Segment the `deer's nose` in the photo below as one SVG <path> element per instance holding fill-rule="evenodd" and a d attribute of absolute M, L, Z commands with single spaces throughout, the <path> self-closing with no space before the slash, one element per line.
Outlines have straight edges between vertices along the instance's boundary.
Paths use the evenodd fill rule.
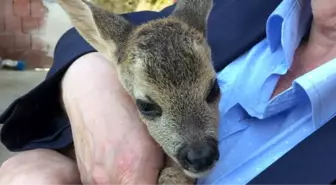
<path fill-rule="evenodd" d="M 218 161 L 219 157 L 219 153 L 217 145 L 215 145 L 211 143 L 207 143 L 201 144 L 203 143 L 197 143 L 199 144 L 194 144 L 186 146 L 186 147 L 181 150 L 181 157 L 183 158 L 184 162 L 189 169 L 193 169 L 193 171 L 198 172 L 202 171 L 207 170 L 213 166 L 216 161 Z"/>

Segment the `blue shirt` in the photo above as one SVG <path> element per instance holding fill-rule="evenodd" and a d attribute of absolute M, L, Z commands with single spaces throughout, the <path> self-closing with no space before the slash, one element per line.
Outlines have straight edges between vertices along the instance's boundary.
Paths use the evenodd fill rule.
<path fill-rule="evenodd" d="M 198 184 L 246 184 L 296 145 L 315 131 L 333 117 L 336 112 L 336 99 L 332 96 L 336 89 L 336 59 L 329 62 L 294 80 L 290 88 L 271 99 L 272 94 L 281 75 L 285 74 L 292 64 L 294 53 L 300 42 L 310 26 L 312 15 L 310 1 L 304 0 L 284 0 L 269 17 L 266 26 L 267 37 L 242 56 L 237 59 L 218 74 L 222 96 L 220 107 L 221 116 L 219 130 L 220 159 L 217 166 L 207 178 L 199 179 Z"/>

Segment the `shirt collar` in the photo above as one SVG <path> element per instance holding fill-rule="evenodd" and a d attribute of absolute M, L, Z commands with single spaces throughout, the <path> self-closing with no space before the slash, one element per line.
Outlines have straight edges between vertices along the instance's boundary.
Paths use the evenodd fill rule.
<path fill-rule="evenodd" d="M 313 70 L 300 77 L 293 82 L 297 84 L 302 87 L 308 96 L 311 104 L 313 121 L 317 129 L 320 127 L 331 119 L 336 113 L 336 100 L 334 97 L 336 90 L 336 58 L 332 60 Z"/>
<path fill-rule="evenodd" d="M 274 113 L 273 109 L 269 111 L 265 110 L 265 109 L 269 108 L 269 99 L 275 87 L 278 80 L 278 75 L 285 74 L 292 64 L 294 53 L 300 42 L 309 29 L 311 17 L 311 9 L 309 0 L 283 0 L 279 6 L 269 16 L 265 26 L 266 30 L 266 39 L 261 42 L 252 48 L 247 54 L 242 56 L 228 66 L 235 65 L 238 61 L 235 74 L 233 69 L 228 70 L 227 75 L 231 77 L 234 73 L 235 79 L 228 89 L 230 89 L 226 97 L 220 104 L 225 113 L 236 104 L 240 104 L 252 117 L 263 118 L 266 111 L 266 115 L 273 115 Z M 249 91 L 241 91 L 241 89 L 249 89 Z M 221 75 L 221 79 L 228 78 Z M 242 93 L 234 93 L 239 90 Z M 248 83 L 245 78 L 249 78 Z"/>
<path fill-rule="evenodd" d="M 309 26 L 312 15 L 311 10 L 311 0 L 284 0 L 272 13 L 267 20 L 266 25 L 266 35 L 271 51 L 274 52 L 279 48 L 277 47 L 282 47 L 284 52 L 286 61 L 284 63 L 284 71 L 280 72 L 284 74 L 292 63 L 293 57 L 296 49 L 299 45 L 301 40 L 307 31 Z"/>

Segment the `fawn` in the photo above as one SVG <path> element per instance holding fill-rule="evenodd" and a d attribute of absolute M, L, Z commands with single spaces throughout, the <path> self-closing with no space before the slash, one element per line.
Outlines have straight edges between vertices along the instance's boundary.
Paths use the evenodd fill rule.
<path fill-rule="evenodd" d="M 135 26 L 121 16 L 102 9 L 86 0 L 58 0 L 59 4 L 69 16 L 72 23 L 81 36 L 99 52 L 105 56 L 116 67 L 121 82 L 137 106 L 141 120 L 146 124 L 150 134 L 153 138 L 162 148 L 168 159 L 166 167 L 161 171 L 158 184 L 194 184 L 196 179 L 204 176 L 212 170 L 219 159 L 217 128 L 219 119 L 218 106 L 221 94 L 216 77 L 216 73 L 212 65 L 211 50 L 206 39 L 207 21 L 213 5 L 213 0 L 181 0 L 177 1 L 175 9 L 170 16 L 147 22 L 141 25 Z"/>

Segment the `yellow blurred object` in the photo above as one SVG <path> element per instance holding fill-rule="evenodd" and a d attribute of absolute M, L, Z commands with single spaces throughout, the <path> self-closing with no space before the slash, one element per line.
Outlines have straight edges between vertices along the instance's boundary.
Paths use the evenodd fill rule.
<path fill-rule="evenodd" d="M 159 11 L 168 6 L 174 4 L 173 0 L 91 0 L 99 6 L 111 12 L 118 14 L 131 12 L 138 11 L 150 10 L 153 11 Z"/>
<path fill-rule="evenodd" d="M 142 11 L 146 10 L 159 11 L 168 6 L 172 5 L 174 3 L 173 0 L 141 0 L 140 1 L 135 11 Z"/>

